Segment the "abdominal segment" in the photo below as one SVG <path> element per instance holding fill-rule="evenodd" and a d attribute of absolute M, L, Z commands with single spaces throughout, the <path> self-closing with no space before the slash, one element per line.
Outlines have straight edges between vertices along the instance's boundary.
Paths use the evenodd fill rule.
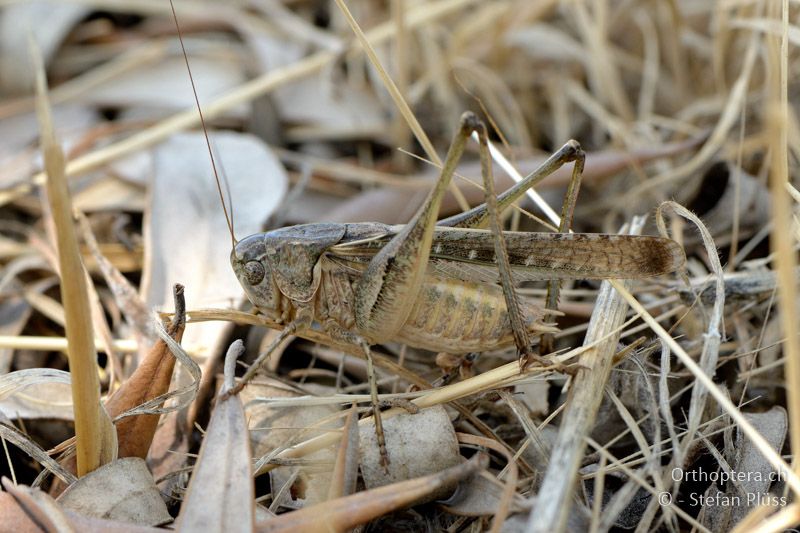
<path fill-rule="evenodd" d="M 470 283 L 440 278 L 428 278 L 417 297 L 408 319 L 393 340 L 415 347 L 439 352 L 460 353 L 478 352 L 511 346 L 514 342 L 502 289 L 498 285 Z M 541 330 L 543 309 L 521 298 L 521 306 L 528 331 L 534 333 Z"/>

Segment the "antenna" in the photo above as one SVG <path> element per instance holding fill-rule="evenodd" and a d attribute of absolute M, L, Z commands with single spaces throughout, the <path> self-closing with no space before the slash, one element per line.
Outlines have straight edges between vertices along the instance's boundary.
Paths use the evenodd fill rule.
<path fill-rule="evenodd" d="M 173 0 L 169 0 L 170 5 L 180 44 L 189 76 L 193 94 L 199 115 L 203 133 L 205 138 L 212 167 L 220 200 L 232 241 L 232 248 L 236 246 L 237 242 L 235 237 L 232 218 L 229 214 L 224 197 L 218 172 L 203 114 L 196 89 L 181 31 L 176 12 Z"/>

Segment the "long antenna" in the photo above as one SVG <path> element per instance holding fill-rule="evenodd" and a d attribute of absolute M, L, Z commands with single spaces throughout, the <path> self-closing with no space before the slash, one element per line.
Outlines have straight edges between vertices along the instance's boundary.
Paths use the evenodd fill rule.
<path fill-rule="evenodd" d="M 236 246 L 237 242 L 235 237 L 232 218 L 229 214 L 224 197 L 218 172 L 203 114 L 196 89 L 181 31 L 173 1 L 169 0 L 170 5 L 180 44 L 189 76 L 195 101 L 200 118 L 201 125 L 206 142 L 219 196 L 232 241 L 232 247 Z"/>

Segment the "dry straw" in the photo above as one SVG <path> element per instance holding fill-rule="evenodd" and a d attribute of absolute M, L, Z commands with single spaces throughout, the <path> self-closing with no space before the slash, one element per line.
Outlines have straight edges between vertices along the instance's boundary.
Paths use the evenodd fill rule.
<path fill-rule="evenodd" d="M 77 474 L 82 476 L 115 459 L 117 452 L 116 430 L 101 403 L 94 335 L 90 318 L 91 314 L 85 268 L 82 263 L 72 216 L 72 207 L 66 180 L 64 154 L 56 139 L 53 126 L 42 59 L 37 47 L 31 39 L 32 58 L 36 69 L 37 113 L 41 130 L 41 140 L 47 178 L 46 190 L 55 225 L 61 282 L 61 296 L 65 312 L 67 351 L 70 367 L 77 450 Z"/>

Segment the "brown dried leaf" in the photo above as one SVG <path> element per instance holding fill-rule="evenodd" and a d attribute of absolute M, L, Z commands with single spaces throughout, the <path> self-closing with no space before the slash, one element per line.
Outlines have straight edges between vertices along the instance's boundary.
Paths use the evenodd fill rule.
<path fill-rule="evenodd" d="M 413 505 L 445 490 L 451 490 L 456 484 L 472 475 L 487 464 L 487 456 L 477 453 L 472 459 L 432 475 L 391 484 L 381 487 L 321 503 L 268 520 L 256 523 L 256 531 L 274 533 L 283 532 L 344 531 L 396 510 Z"/>
<path fill-rule="evenodd" d="M 183 364 L 191 363 L 195 367 L 188 370 L 196 382 L 193 386 L 183 387 L 184 392 L 198 384 L 200 371 L 197 365 L 188 360 L 188 356 L 175 353 L 175 347 L 168 346 L 164 338 L 159 338 L 147 357 L 128 380 L 109 398 L 104 406 L 110 416 L 116 418 L 134 409 L 142 409 L 147 402 L 153 403 L 156 398 L 167 394 L 170 385 L 176 357 L 184 357 Z M 147 458 L 160 418 L 160 414 L 150 413 L 129 414 L 115 423 L 119 442 L 119 457 Z M 162 330 L 162 335 L 170 335 L 174 340 L 177 347 L 185 325 L 185 305 L 182 286 L 178 285 L 174 288 L 175 312 L 169 331 Z M 62 462 L 62 466 L 70 472 L 75 472 L 76 466 L 75 455 L 70 455 Z M 57 479 L 50 489 L 51 495 L 56 496 L 67 487 Z M 168 394 L 183 395 L 179 389 Z M 167 424 L 163 424 L 162 430 L 168 430 Z M 171 440 L 169 444 L 179 444 Z M 175 450 L 177 446 L 169 449 Z"/>
<path fill-rule="evenodd" d="M 115 417 L 158 396 L 166 393 L 169 389 L 175 364 L 175 359 L 166 343 L 159 339 L 135 371 L 106 402 L 106 407 L 111 416 Z M 135 457 L 146 458 L 160 418 L 158 414 L 125 417 L 116 422 L 120 457 Z M 176 310 L 167 333 L 179 343 L 185 326 L 185 306 L 183 300 L 183 286 L 175 289 Z"/>
<path fill-rule="evenodd" d="M 181 531 L 211 531 L 226 532 L 231 531 L 252 532 L 254 523 L 254 488 L 248 430 L 243 408 L 239 396 L 226 396 L 227 392 L 234 386 L 235 362 L 244 351 L 242 342 L 237 340 L 230 347 L 225 359 L 225 382 L 208 426 L 177 522 L 177 529 Z"/>

